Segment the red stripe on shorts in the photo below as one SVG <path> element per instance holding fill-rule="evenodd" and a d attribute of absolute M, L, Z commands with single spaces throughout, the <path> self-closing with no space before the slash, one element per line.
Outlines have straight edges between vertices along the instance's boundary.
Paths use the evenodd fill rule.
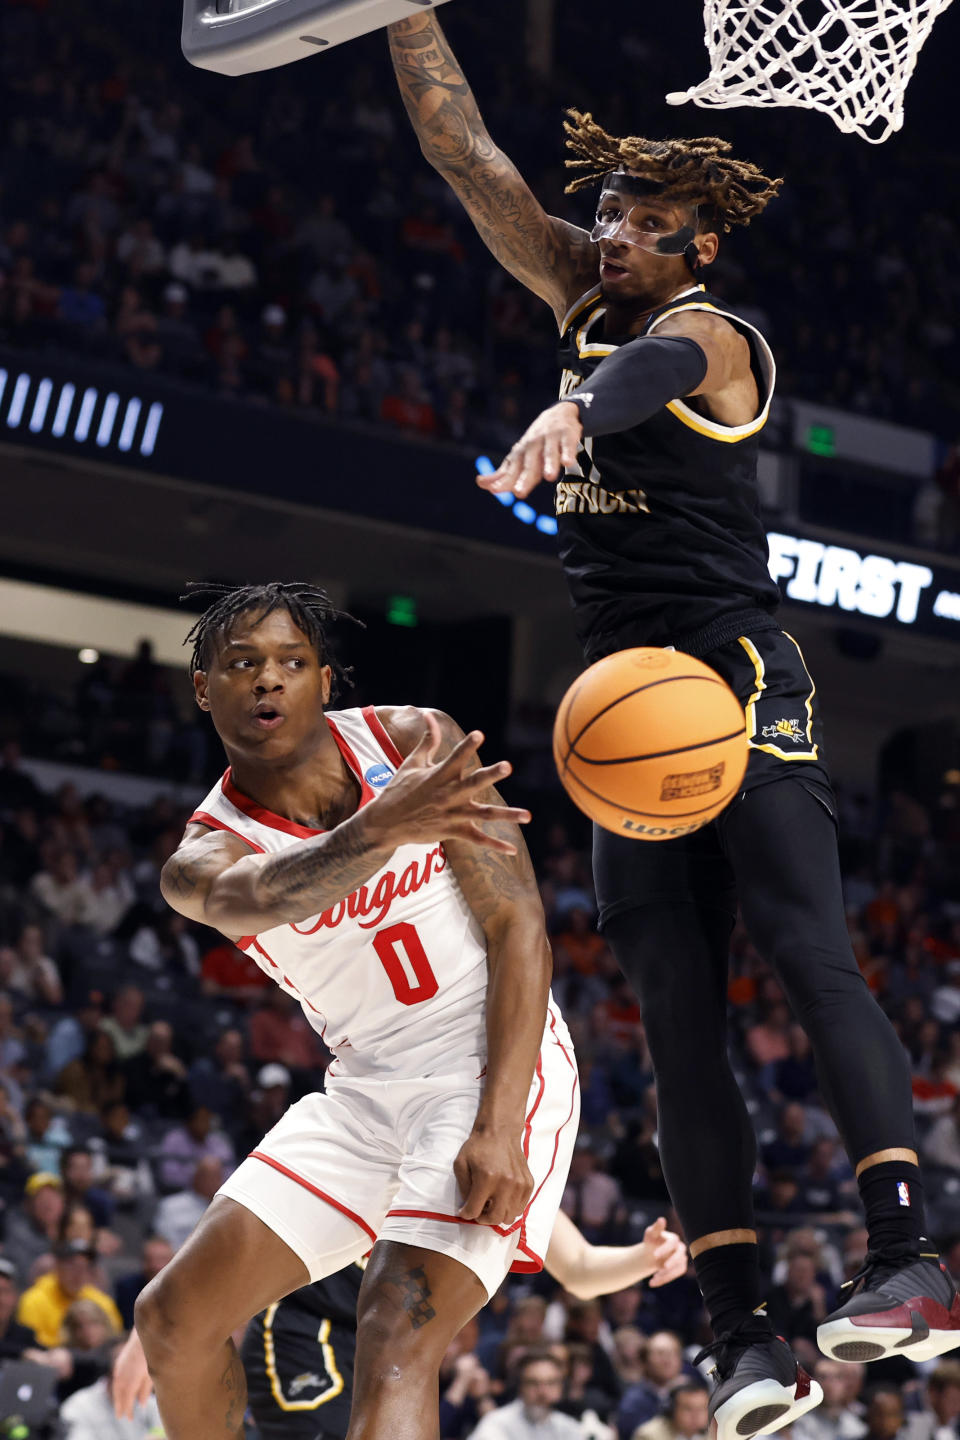
<path fill-rule="evenodd" d="M 365 1232 L 374 1243 L 377 1239 L 377 1235 L 365 1221 L 336 1199 L 321 1190 L 312 1183 L 269 1155 L 257 1150 L 251 1152 L 249 1158 L 258 1159 L 289 1178 L 343 1214 Z"/>

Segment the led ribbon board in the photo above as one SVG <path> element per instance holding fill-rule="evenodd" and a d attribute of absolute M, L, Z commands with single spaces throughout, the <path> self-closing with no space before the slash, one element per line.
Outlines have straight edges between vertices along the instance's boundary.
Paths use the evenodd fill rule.
<path fill-rule="evenodd" d="M 95 386 L 79 381 L 62 381 L 22 370 L 17 374 L 0 367 L 0 440 L 9 432 L 24 431 L 36 436 L 67 440 L 79 445 L 90 445 L 101 450 L 136 454 L 147 458 L 153 455 L 164 411 L 163 403 L 156 401 L 148 404 L 138 395 L 123 396 L 106 386 Z"/>

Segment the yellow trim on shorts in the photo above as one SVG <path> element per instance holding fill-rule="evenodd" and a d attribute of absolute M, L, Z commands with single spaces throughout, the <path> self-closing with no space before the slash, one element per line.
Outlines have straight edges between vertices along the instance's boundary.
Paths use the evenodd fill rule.
<path fill-rule="evenodd" d="M 756 688 L 745 706 L 748 737 L 748 747 L 774 755 L 786 761 L 819 759 L 818 748 L 812 737 L 813 711 L 812 701 L 817 690 L 807 668 L 800 648 L 794 638 L 785 632 L 781 632 L 796 647 L 803 668 L 811 687 L 805 702 L 807 721 L 805 728 L 809 749 L 804 751 L 786 751 L 771 743 L 759 743 L 753 738 L 757 732 L 757 726 L 755 706 L 766 688 L 764 660 L 753 643 L 747 636 L 738 637 L 738 642 L 751 660 L 754 668 Z"/>
<path fill-rule="evenodd" d="M 321 1323 L 317 1337 L 322 1354 L 327 1377 L 331 1382 L 330 1388 L 315 1399 L 300 1401 L 289 1401 L 283 1393 L 276 1367 L 276 1356 L 273 1335 L 273 1322 L 280 1302 L 276 1302 L 267 1308 L 264 1318 L 264 1360 L 274 1401 L 281 1410 L 291 1412 L 315 1410 L 340 1395 L 344 1388 L 344 1381 L 338 1369 L 333 1345 L 329 1340 L 331 1329 L 331 1321 L 325 1318 Z"/>

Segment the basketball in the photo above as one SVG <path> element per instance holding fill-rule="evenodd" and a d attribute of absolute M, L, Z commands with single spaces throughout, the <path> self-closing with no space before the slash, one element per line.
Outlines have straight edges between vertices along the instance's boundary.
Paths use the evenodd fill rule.
<path fill-rule="evenodd" d="M 641 840 L 661 840 L 689 834 L 714 819 L 737 793 L 748 761 L 744 711 L 732 690 L 710 667 L 684 653 L 656 648 L 635 648 L 616 653 L 595 663 L 572 684 L 561 702 L 554 725 L 553 748 L 559 776 L 569 796 L 588 817 L 613 832 Z"/>

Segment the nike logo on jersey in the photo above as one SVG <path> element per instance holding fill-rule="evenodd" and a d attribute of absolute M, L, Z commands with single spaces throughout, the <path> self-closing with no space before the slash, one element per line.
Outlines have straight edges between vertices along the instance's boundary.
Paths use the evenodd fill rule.
<path fill-rule="evenodd" d="M 356 920 L 361 928 L 376 928 L 382 924 L 396 899 L 415 893 L 446 868 L 446 856 L 441 844 L 424 855 L 422 864 L 414 859 L 398 876 L 394 870 L 384 870 L 371 892 L 365 884 L 322 913 L 311 923 L 303 925 L 291 923 L 290 928 L 300 935 L 312 935 L 323 929 L 335 929 L 347 918 Z"/>

